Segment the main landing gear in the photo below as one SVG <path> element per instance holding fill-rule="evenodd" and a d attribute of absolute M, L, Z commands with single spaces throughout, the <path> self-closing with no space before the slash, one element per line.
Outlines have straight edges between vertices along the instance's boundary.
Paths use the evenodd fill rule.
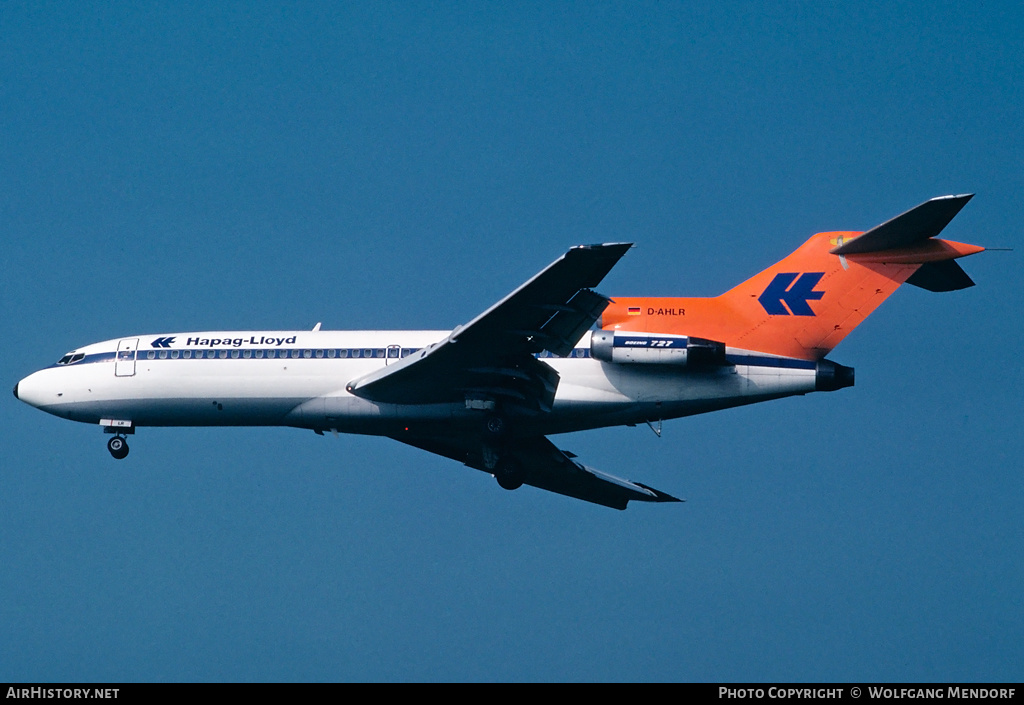
<path fill-rule="evenodd" d="M 120 435 L 116 435 L 108 440 L 107 447 L 111 455 L 116 459 L 120 460 L 125 458 L 128 454 L 130 450 L 125 437 Z"/>
<path fill-rule="evenodd" d="M 507 447 L 511 441 L 507 436 L 509 424 L 507 418 L 499 413 L 492 413 L 487 415 L 482 426 L 484 466 L 492 473 L 500 487 L 507 490 L 516 490 L 524 484 L 524 474 L 521 466 L 517 460 L 508 456 Z"/>
<path fill-rule="evenodd" d="M 498 463 L 493 472 L 495 478 L 500 487 L 506 490 L 515 490 L 522 486 L 524 482 L 523 472 L 521 467 L 517 461 L 510 459 L 505 459 Z"/>

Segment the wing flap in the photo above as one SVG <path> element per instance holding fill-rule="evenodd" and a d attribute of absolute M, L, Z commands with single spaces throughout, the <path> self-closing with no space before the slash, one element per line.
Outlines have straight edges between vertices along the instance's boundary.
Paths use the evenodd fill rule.
<path fill-rule="evenodd" d="M 569 355 L 577 342 L 601 315 L 610 302 L 607 297 L 587 289 L 580 289 L 566 305 L 556 307 L 553 314 L 533 336 L 542 347 L 561 357 Z"/>

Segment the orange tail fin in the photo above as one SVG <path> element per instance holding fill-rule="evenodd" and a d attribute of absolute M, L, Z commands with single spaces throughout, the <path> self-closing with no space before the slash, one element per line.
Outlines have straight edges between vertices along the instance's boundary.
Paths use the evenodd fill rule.
<path fill-rule="evenodd" d="M 714 340 L 736 348 L 810 360 L 822 359 L 905 281 L 933 291 L 960 289 L 974 284 L 953 259 L 983 251 L 982 247 L 934 239 L 973 195 L 937 197 L 867 232 L 829 232 L 816 234 L 786 258 L 716 298 L 615 298 L 602 316 L 602 329 L 686 335 Z"/>

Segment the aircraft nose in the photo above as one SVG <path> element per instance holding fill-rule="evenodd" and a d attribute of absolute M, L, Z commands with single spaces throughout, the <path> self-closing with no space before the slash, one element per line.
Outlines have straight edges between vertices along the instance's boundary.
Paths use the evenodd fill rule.
<path fill-rule="evenodd" d="M 47 370 L 43 370 L 32 374 L 20 380 L 14 387 L 13 392 L 15 397 L 22 402 L 38 408 L 55 403 L 62 395 L 54 387 Z"/>

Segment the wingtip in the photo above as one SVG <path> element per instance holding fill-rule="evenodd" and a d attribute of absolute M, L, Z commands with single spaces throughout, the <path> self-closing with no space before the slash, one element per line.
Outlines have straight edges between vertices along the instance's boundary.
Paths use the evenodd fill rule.
<path fill-rule="evenodd" d="M 636 246 L 635 243 L 629 242 L 613 242 L 611 243 L 598 243 L 578 245 L 571 247 L 572 250 L 587 250 L 610 249 L 620 249 L 624 251 Z"/>
<path fill-rule="evenodd" d="M 637 485 L 654 495 L 648 498 L 643 498 L 643 501 L 660 502 L 670 502 L 683 503 L 687 500 L 683 499 L 677 498 L 664 492 L 660 491 L 642 483 L 634 482 L 633 484 Z"/>

